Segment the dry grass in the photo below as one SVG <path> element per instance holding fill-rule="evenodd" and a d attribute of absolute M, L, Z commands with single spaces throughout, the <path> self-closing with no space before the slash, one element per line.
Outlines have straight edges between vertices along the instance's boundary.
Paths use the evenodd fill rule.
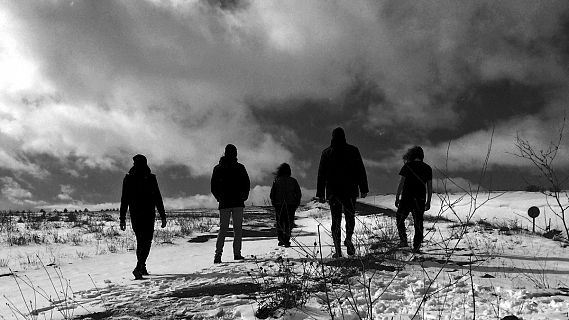
<path fill-rule="evenodd" d="M 51 250 L 57 248 L 79 247 L 84 249 L 67 249 L 69 256 L 76 256 L 73 252 L 81 252 L 76 255 L 79 260 L 94 255 L 124 252 L 133 250 L 135 246 L 135 236 L 129 225 L 125 233 L 118 228 L 119 215 L 117 211 L 106 210 L 97 212 L 58 212 L 46 213 L 12 212 L 6 211 L 0 212 L 0 246 L 22 247 L 25 257 L 2 257 L 4 266 L 15 268 L 38 268 L 39 264 L 33 257 L 39 254 L 44 259 L 57 260 L 57 250 Z M 162 229 L 156 223 L 155 244 L 174 244 L 176 240 L 192 236 L 196 233 L 209 232 L 218 224 L 217 213 L 210 210 L 179 210 L 167 212 L 168 224 L 166 228 Z M 35 248 L 40 246 L 46 249 Z"/>

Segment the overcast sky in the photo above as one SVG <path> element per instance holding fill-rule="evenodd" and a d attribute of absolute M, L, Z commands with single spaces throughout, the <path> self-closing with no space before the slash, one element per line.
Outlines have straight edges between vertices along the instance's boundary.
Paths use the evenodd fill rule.
<path fill-rule="evenodd" d="M 281 162 L 289 162 L 307 197 L 313 197 L 320 153 L 330 142 L 332 128 L 344 126 L 348 142 L 359 147 L 367 168 L 371 193 L 394 193 L 403 152 L 412 145 L 424 146 L 427 161 L 441 178 L 440 170 L 465 184 L 477 185 L 482 163 L 492 140 L 489 170 L 482 184 L 487 189 L 523 189 L 533 177 L 525 162 L 513 156 L 516 133 L 543 147 L 558 135 L 569 100 L 569 1 L 512 0 L 508 1 L 329 0 L 245 1 L 149 0 L 35 1 L 7 0 L 0 3 L 0 207 L 5 208 L 77 207 L 112 206 L 119 201 L 122 180 L 137 152 L 146 155 L 169 207 L 216 206 L 209 192 L 209 177 L 227 142 L 237 145 L 239 161 L 245 165 L 252 180 L 252 202 L 262 204 L 271 185 L 273 171 Z M 566 140 L 556 163 L 561 170 L 569 165 Z"/>

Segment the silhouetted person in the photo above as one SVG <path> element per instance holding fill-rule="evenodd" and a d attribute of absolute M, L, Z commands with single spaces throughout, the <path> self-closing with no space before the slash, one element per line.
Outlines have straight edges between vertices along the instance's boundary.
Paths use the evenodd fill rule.
<path fill-rule="evenodd" d="M 300 187 L 296 179 L 291 176 L 291 167 L 286 163 L 282 163 L 277 169 L 270 193 L 271 202 L 275 209 L 277 226 L 278 244 L 279 246 L 290 247 L 291 230 L 294 222 L 295 211 L 300 204 L 301 196 L 302 196 Z"/>
<path fill-rule="evenodd" d="M 232 218 L 233 224 L 233 248 L 234 260 L 242 260 L 245 258 L 241 255 L 242 243 L 242 228 L 244 204 L 248 197 L 250 186 L 250 181 L 245 167 L 237 161 L 237 150 L 234 145 L 228 144 L 225 148 L 224 156 L 221 157 L 219 163 L 214 167 L 211 182 L 211 192 L 219 203 L 220 219 L 220 229 L 217 237 L 216 248 L 214 259 L 214 263 L 221 263 L 221 258 L 226 234 L 229 227 L 230 218 Z"/>
<path fill-rule="evenodd" d="M 424 211 L 429 211 L 432 194 L 432 170 L 430 166 L 423 162 L 424 154 L 422 147 L 415 146 L 407 150 L 407 153 L 402 157 L 405 163 L 398 174 L 401 176 L 397 191 L 395 205 L 398 208 L 396 216 L 396 221 L 398 232 L 400 239 L 400 246 L 408 247 L 407 236 L 405 226 L 405 221 L 410 211 L 413 217 L 415 233 L 413 241 L 413 252 L 419 252 L 423 238 L 423 229 Z"/>
<path fill-rule="evenodd" d="M 362 198 L 366 197 L 369 191 L 368 187 L 366 171 L 358 148 L 346 142 L 345 134 L 342 128 L 338 127 L 332 131 L 331 145 L 322 152 L 318 172 L 316 197 L 323 203 L 327 199 L 329 203 L 332 217 L 332 224 L 331 228 L 335 251 L 333 257 L 341 257 L 341 231 L 342 209 L 343 208 L 345 219 L 346 237 L 344 243 L 346 247 L 348 255 L 355 255 L 355 249 L 352 241 L 352 237 L 355 225 L 355 203 L 359 191 Z"/>
<path fill-rule="evenodd" d="M 146 267 L 146 263 L 150 250 L 153 237 L 155 220 L 155 208 L 160 213 L 162 229 L 166 226 L 166 217 L 161 194 L 158 185 L 156 177 L 151 171 L 147 164 L 147 160 L 145 156 L 139 154 L 133 157 L 134 164 L 127 175 L 123 179 L 120 213 L 120 227 L 122 231 L 126 230 L 126 214 L 127 210 L 130 212 L 131 222 L 137 241 L 136 253 L 137 257 L 137 264 L 133 272 L 135 279 L 142 279 L 144 275 L 149 275 Z"/>

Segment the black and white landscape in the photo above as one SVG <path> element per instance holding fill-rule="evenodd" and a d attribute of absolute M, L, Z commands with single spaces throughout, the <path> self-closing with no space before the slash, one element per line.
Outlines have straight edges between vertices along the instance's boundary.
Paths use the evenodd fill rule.
<path fill-rule="evenodd" d="M 565 0 L 135 0 L 8 0 L 0 2 L 0 319 L 333 319 L 509 319 L 569 319 L 569 211 L 569 142 L 567 124 L 569 93 L 569 2 Z M 354 257 L 332 258 L 329 206 L 314 202 L 319 161 L 335 127 L 343 127 L 347 142 L 358 147 L 366 170 L 370 193 L 358 203 Z M 136 154 L 144 154 L 161 190 L 168 222 L 163 230 L 157 222 L 145 280 L 133 281 L 135 238 L 128 218 L 126 231 L 120 231 L 119 212 L 122 182 Z M 426 221 L 423 253 L 398 248 L 393 206 L 404 154 L 411 146 L 421 146 L 433 172 L 434 200 Z M 236 145 L 238 161 L 247 169 L 251 184 L 245 210 L 244 261 L 232 261 L 228 236 L 221 265 L 213 263 L 220 212 L 209 182 L 227 144 Z M 288 163 L 303 192 L 290 249 L 278 246 L 269 194 L 277 166 Z M 540 210 L 534 224 L 527 210 Z M 409 237 L 414 228 L 408 219 Z"/>

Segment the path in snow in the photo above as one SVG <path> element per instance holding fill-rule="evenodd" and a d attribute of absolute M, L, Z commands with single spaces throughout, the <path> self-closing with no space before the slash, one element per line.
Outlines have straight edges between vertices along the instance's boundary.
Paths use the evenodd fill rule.
<path fill-rule="evenodd" d="M 566 289 L 569 278 L 568 248 L 561 248 L 558 243 L 539 237 L 523 234 L 504 235 L 495 230 L 473 227 L 448 260 L 437 234 L 447 238 L 454 232 L 449 223 L 436 225 L 426 224 L 426 228 L 437 229 L 427 239 L 426 254 L 418 257 L 405 253 L 393 256 L 391 260 L 378 260 L 372 284 L 376 301 L 373 310 L 376 319 L 390 319 L 395 315 L 412 315 L 425 294 L 429 293 L 429 300 L 422 306 L 421 319 L 464 319 L 472 315 L 472 290 L 468 270 L 473 269 L 474 288 L 477 296 L 477 319 L 495 319 L 510 313 L 522 315 L 524 319 L 569 319 L 569 298 Z M 305 255 L 298 247 L 284 248 L 276 246 L 270 213 L 258 212 L 249 218 L 247 236 L 244 240 L 243 253 L 249 259 L 243 262 L 231 262 L 231 238 L 227 238 L 224 263 L 217 265 L 212 264 L 215 241 L 195 242 L 180 238 L 174 245 L 154 246 L 147 264 L 152 275 L 143 281 L 133 281 L 130 273 L 135 261 L 133 253 L 98 256 L 60 266 L 62 275 L 71 282 L 79 306 L 75 306 L 75 315 L 90 315 L 94 319 L 161 319 L 168 318 L 217 319 L 253 319 L 255 304 L 253 295 L 259 287 L 247 273 L 262 266 L 268 267 L 280 256 L 298 260 Z M 300 214 L 295 240 L 310 249 L 317 240 L 319 223 L 325 258 L 331 254 L 330 239 L 325 231 L 329 226 L 329 212 L 323 209 L 314 208 Z M 290 311 L 280 317 L 289 320 L 309 318 L 328 319 L 320 293 L 311 299 L 303 310 Z M 383 216 L 393 215 L 392 209 L 361 205 L 356 229 L 361 232 L 372 225 L 370 213 L 379 213 Z M 50 288 L 50 284 L 43 269 L 21 273 L 41 288 Z M 3 293 L 12 301 L 22 300 L 12 278 L 1 277 L 0 288 L 11 288 Z M 343 304 L 348 320 L 357 318 L 348 302 L 344 300 Z M 331 264 L 338 263 L 358 265 L 359 259 L 327 260 Z M 365 309 L 365 297 L 360 293 L 354 295 L 360 309 Z M 0 311 L 8 320 L 12 318 L 4 306 Z M 435 280 L 428 279 L 440 270 L 442 275 Z M 203 235 L 202 240 L 212 236 Z M 257 256 L 257 263 L 251 256 Z"/>

